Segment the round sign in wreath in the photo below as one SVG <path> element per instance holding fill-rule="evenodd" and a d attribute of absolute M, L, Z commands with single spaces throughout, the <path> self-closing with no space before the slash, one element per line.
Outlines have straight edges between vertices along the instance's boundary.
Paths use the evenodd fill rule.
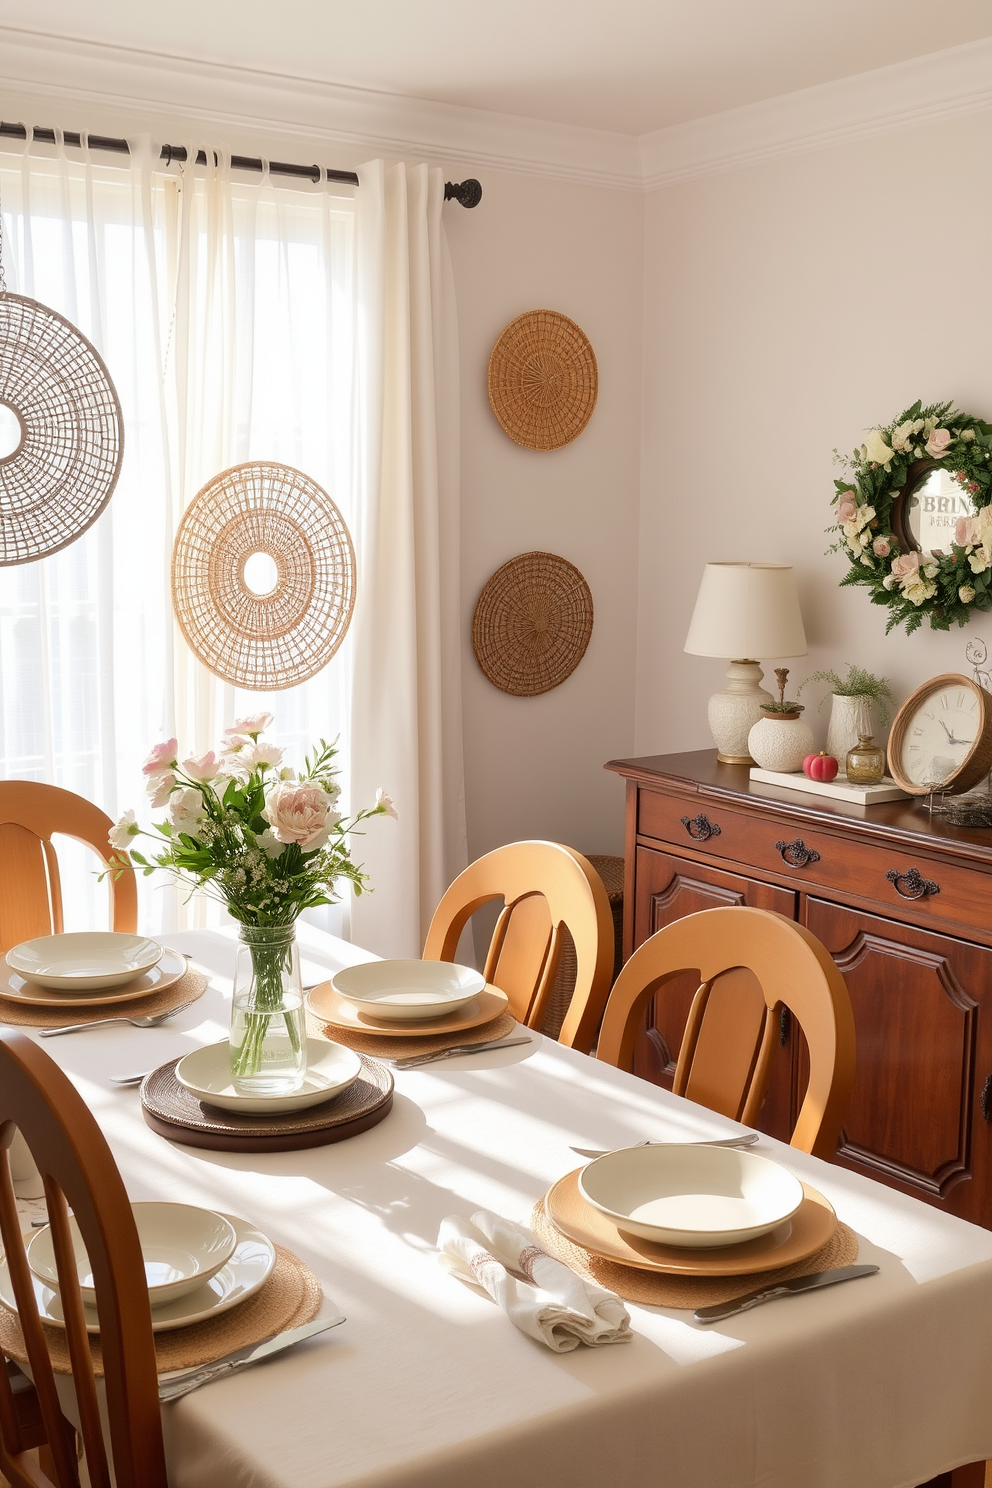
<path fill-rule="evenodd" d="M 0 566 L 20 565 L 59 551 L 78 539 L 94 522 L 108 504 L 119 477 L 124 447 L 123 419 L 116 392 L 104 362 L 92 344 L 63 316 L 32 299 L 0 290 L 0 423 L 7 438 L 0 450 Z"/>
<path fill-rule="evenodd" d="M 593 603 L 588 584 L 578 569 L 564 558 L 546 552 L 536 551 L 522 554 L 501 566 L 487 582 L 478 600 L 473 619 L 473 647 L 480 667 L 494 686 L 514 696 L 537 696 L 558 686 L 576 669 L 587 647 L 593 626 Z"/>
<path fill-rule="evenodd" d="M 953 622 L 964 626 L 972 609 L 992 610 L 992 425 L 943 403 L 923 407 L 919 400 L 889 424 L 872 429 L 850 459 L 839 459 L 852 475 L 835 481 L 836 530 L 840 536 L 833 549 L 845 553 L 852 567 L 840 583 L 868 588 L 873 602 L 891 609 L 885 632 L 902 623 L 911 634 L 928 618 L 932 630 L 948 630 Z"/>
<path fill-rule="evenodd" d="M 502 428 L 516 443 L 531 449 L 549 451 L 564 447 L 581 433 L 592 415 L 598 392 L 598 368 L 592 345 L 582 329 L 566 315 L 550 310 L 534 310 L 518 317 L 505 328 L 492 349 L 488 369 L 488 390 L 491 407 Z"/>
<path fill-rule="evenodd" d="M 191 648 L 208 669 L 223 680 L 253 691 L 282 690 L 307 680 L 329 663 L 347 633 L 355 602 L 355 554 L 347 527 L 331 497 L 305 474 L 284 464 L 251 461 L 222 472 L 204 486 L 184 513 L 173 549 L 172 586 L 176 618 Z"/>

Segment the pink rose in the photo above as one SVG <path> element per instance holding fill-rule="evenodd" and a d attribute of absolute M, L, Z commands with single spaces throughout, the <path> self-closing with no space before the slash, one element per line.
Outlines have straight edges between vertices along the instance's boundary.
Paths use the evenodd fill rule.
<path fill-rule="evenodd" d="M 146 776 L 154 778 L 165 774 L 176 768 L 177 760 L 178 742 L 175 737 L 153 747 L 142 766 L 142 771 Z"/>
<path fill-rule="evenodd" d="M 173 791 L 176 787 L 176 775 L 170 772 L 161 776 L 150 778 L 147 785 L 151 806 L 156 809 L 166 805 Z"/>
<path fill-rule="evenodd" d="M 881 557 L 888 557 L 890 550 L 890 540 L 888 536 L 880 536 L 875 538 L 872 544 L 872 549 L 875 555 Z"/>
<path fill-rule="evenodd" d="M 958 546 L 966 546 L 974 541 L 973 530 L 973 518 L 962 516 L 957 519 L 955 531 L 955 540 Z"/>
<path fill-rule="evenodd" d="M 237 720 L 224 730 L 224 737 L 231 740 L 240 739 L 257 738 L 258 734 L 271 726 L 274 720 L 274 715 L 266 711 L 246 718 Z"/>
<path fill-rule="evenodd" d="M 297 842 L 304 851 L 312 851 L 323 846 L 340 817 L 338 813 L 332 812 L 329 797 L 321 787 L 311 782 L 277 784 L 269 792 L 261 816 L 270 823 L 275 840 L 285 843 Z"/>
<path fill-rule="evenodd" d="M 913 551 L 895 558 L 892 564 L 891 572 L 893 577 L 903 583 L 910 582 L 919 575 L 920 557 L 919 552 Z"/>
<path fill-rule="evenodd" d="M 856 513 L 857 508 L 856 503 L 851 493 L 845 493 L 841 498 L 838 504 L 837 513 L 838 524 L 842 524 L 853 519 Z"/>
<path fill-rule="evenodd" d="M 192 757 L 184 761 L 181 768 L 187 777 L 195 781 L 208 782 L 214 780 L 220 772 L 221 764 L 214 752 L 211 751 L 199 757 Z"/>
<path fill-rule="evenodd" d="M 951 433 L 946 429 L 934 429 L 926 442 L 925 449 L 930 456 L 936 459 L 941 459 L 945 457 L 952 439 Z"/>

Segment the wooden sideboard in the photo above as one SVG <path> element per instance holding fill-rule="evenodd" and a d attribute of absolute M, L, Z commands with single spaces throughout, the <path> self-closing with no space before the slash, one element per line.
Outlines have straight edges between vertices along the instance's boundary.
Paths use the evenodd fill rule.
<path fill-rule="evenodd" d="M 626 779 L 626 819 L 624 956 L 671 920 L 710 907 L 747 904 L 779 912 L 807 926 L 827 947 L 846 979 L 854 1009 L 857 1033 L 857 1078 L 835 1161 L 992 1229 L 992 829 L 955 829 L 910 800 L 867 807 L 751 782 L 747 767 L 719 764 L 714 750 L 684 754 L 612 761 L 607 767 Z M 635 1071 L 659 1084 L 670 1085 L 695 978 L 689 976 L 667 987 L 649 1009 L 637 1045 Z M 782 1018 L 779 1049 L 760 1125 L 787 1140 L 805 1085 L 805 1040 Z"/>

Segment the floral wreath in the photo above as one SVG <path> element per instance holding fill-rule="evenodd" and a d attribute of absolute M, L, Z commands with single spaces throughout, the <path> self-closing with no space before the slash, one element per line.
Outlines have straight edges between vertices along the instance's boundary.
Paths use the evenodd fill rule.
<path fill-rule="evenodd" d="M 841 586 L 858 585 L 870 589 L 872 603 L 891 607 L 886 633 L 901 623 L 912 634 L 928 615 L 932 630 L 949 630 L 953 622 L 964 626 L 972 608 L 992 610 L 992 425 L 943 403 L 923 408 L 919 400 L 887 426 L 873 428 L 849 460 L 835 453 L 836 461 L 851 471 L 851 478 L 835 480 L 836 524 L 827 530 L 841 535 L 830 551 L 843 551 L 852 564 Z M 922 553 L 911 544 L 903 509 L 913 490 L 930 470 L 945 468 L 970 498 L 976 515 L 958 518 L 950 552 Z"/>

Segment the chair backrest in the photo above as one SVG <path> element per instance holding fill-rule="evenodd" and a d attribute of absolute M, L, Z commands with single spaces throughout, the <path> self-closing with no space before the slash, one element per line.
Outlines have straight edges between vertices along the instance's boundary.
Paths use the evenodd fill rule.
<path fill-rule="evenodd" d="M 423 958 L 454 961 L 460 935 L 472 914 L 488 901 L 504 900 L 484 965 L 486 980 L 508 994 L 511 1014 L 527 1026 L 540 1028 L 560 961 L 563 927 L 567 927 L 575 945 L 577 969 L 574 992 L 558 1040 L 587 1053 L 593 1044 L 611 984 L 614 950 L 614 930 L 609 900 L 601 879 L 586 858 L 569 848 L 552 842 L 528 841 L 503 846 L 483 856 L 461 873 L 443 896 L 429 927 Z"/>
<path fill-rule="evenodd" d="M 678 1094 L 753 1126 L 766 1092 L 782 1006 L 789 1009 L 803 1030 L 809 1047 L 810 1074 L 806 1093 L 791 1139 L 792 1146 L 828 1159 L 834 1152 L 853 1083 L 855 1067 L 855 1029 L 850 999 L 844 980 L 825 948 L 806 928 L 770 911 L 747 907 L 720 907 L 682 918 L 661 929 L 635 951 L 617 978 L 604 1015 L 597 1057 L 626 1070 L 632 1069 L 635 1041 L 647 1002 L 668 982 L 688 971 L 698 972 L 701 984 L 691 1004 L 672 1088 Z"/>
<path fill-rule="evenodd" d="M 125 867 L 126 860 L 111 848 L 108 835 L 113 823 L 97 806 L 72 792 L 38 781 L 0 780 L 0 954 L 24 940 L 63 931 L 61 886 L 56 852 L 51 840 L 53 833 L 78 839 L 93 848 L 109 868 L 119 863 L 125 869 L 117 879 L 110 877 L 114 930 L 133 931 L 137 928 L 137 894 L 133 871 Z"/>
<path fill-rule="evenodd" d="M 63 1416 L 45 1334 L 38 1315 L 10 1173 L 9 1149 L 15 1128 L 21 1132 L 41 1173 L 52 1231 L 76 1406 L 90 1484 L 99 1488 L 167 1488 L 150 1305 L 139 1239 L 126 1190 L 103 1134 L 82 1098 L 54 1061 L 23 1033 L 0 1029 L 0 1230 L 56 1488 L 78 1488 L 76 1448 Z M 88 1255 L 96 1293 L 113 1478 L 109 1472 L 96 1383 L 73 1254 L 67 1206 L 71 1207 Z M 0 1370 L 0 1470 L 16 1488 L 36 1488 L 54 1482 L 28 1459 L 18 1411 L 5 1370 Z"/>

